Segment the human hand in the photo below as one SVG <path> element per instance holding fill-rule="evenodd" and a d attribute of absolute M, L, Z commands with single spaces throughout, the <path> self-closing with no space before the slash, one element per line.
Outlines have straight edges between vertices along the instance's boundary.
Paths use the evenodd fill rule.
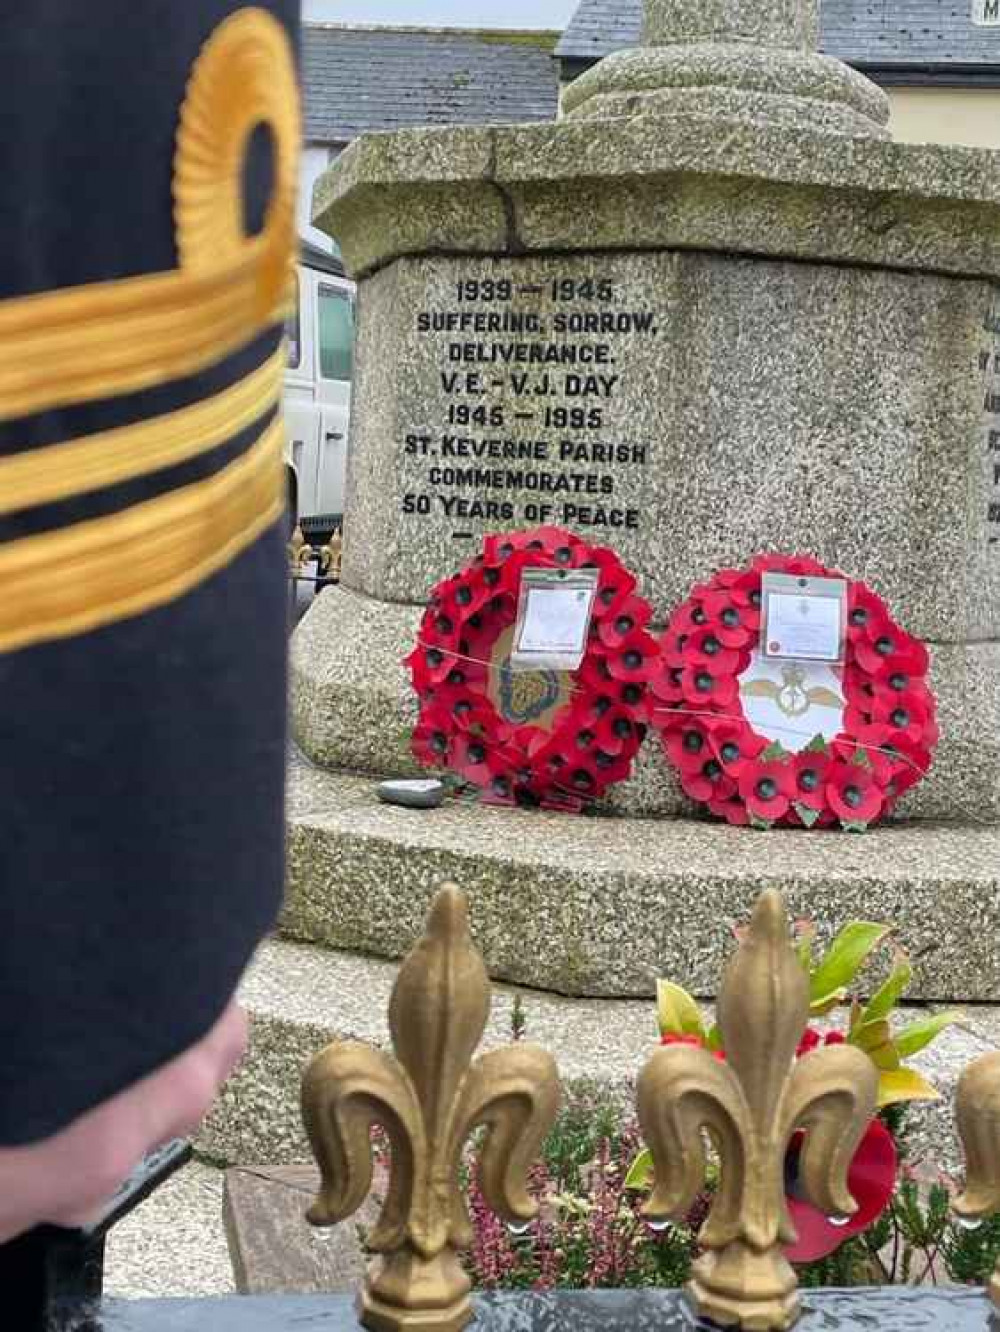
<path fill-rule="evenodd" d="M 43 1222 L 75 1228 L 92 1222 L 145 1155 L 168 1140 L 193 1133 L 212 1104 L 217 1093 L 239 1063 L 246 1048 L 247 1024 L 245 1012 L 233 1002 L 202 1041 L 140 1082 L 92 1110 L 49 1139 L 20 1148 L 0 1148 L 0 1244 Z"/>

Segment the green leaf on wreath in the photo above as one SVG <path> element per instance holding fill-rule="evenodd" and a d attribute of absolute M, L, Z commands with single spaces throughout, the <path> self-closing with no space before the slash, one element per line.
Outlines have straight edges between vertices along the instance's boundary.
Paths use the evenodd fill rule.
<path fill-rule="evenodd" d="M 870 757 L 865 749 L 859 747 L 855 749 L 854 753 L 850 761 L 853 765 L 862 767 L 871 770 L 873 766 Z"/>
<path fill-rule="evenodd" d="M 774 741 L 763 750 L 759 757 L 759 761 L 764 762 L 776 762 L 788 757 L 788 752 L 781 743 L 780 741 Z"/>
<path fill-rule="evenodd" d="M 844 831 L 852 833 L 866 833 L 871 825 L 867 822 L 849 821 L 843 821 L 842 826 Z"/>
<path fill-rule="evenodd" d="M 825 737 L 819 732 L 804 748 L 802 752 L 829 755 L 830 747 Z"/>
<path fill-rule="evenodd" d="M 774 825 L 773 821 L 765 820 L 750 812 L 749 819 L 749 826 L 755 830 L 764 831 L 770 831 Z"/>
<path fill-rule="evenodd" d="M 794 808 L 805 827 L 812 828 L 817 823 L 821 816 L 821 811 L 809 807 L 799 803 L 795 803 Z"/>

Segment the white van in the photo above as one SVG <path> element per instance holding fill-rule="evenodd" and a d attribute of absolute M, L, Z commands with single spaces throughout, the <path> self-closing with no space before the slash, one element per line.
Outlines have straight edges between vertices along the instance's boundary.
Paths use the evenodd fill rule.
<path fill-rule="evenodd" d="M 302 241 L 297 271 L 298 301 L 287 327 L 288 360 L 284 386 L 284 406 L 287 429 L 286 459 L 291 526 L 299 523 L 308 542 L 321 545 L 341 523 L 343 511 L 355 322 L 355 286 L 346 276 L 341 260 Z"/>

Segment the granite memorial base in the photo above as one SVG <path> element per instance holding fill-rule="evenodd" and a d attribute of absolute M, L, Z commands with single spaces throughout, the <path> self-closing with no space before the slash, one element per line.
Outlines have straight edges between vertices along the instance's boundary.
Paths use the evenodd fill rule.
<path fill-rule="evenodd" d="M 795 916 L 814 919 L 825 937 L 854 918 L 891 921 L 916 967 L 910 998 L 929 1001 L 996 1002 L 1000 997 L 1000 960 L 994 943 L 1000 932 L 1000 827 L 913 823 L 880 827 L 862 836 L 836 833 L 755 833 L 697 820 L 582 817 L 488 807 L 457 799 L 434 811 L 408 811 L 381 804 L 372 779 L 324 771 L 298 757 L 290 771 L 288 876 L 282 930 L 295 940 L 387 958 L 401 958 L 417 937 L 433 892 L 444 882 L 460 882 L 469 893 L 475 935 L 493 978 L 566 995 L 604 997 L 651 996 L 664 972 L 702 997 L 714 995 L 720 969 L 731 950 L 731 925 L 747 919 L 757 894 L 772 886 L 783 891 Z"/>
<path fill-rule="evenodd" d="M 689 1332 L 710 1326 L 693 1320 L 680 1293 L 664 1291 L 609 1291 L 542 1294 L 503 1294 L 482 1298 L 469 1332 Z M 101 1316 L 102 1332 L 361 1332 L 350 1296 L 304 1296 L 109 1303 Z M 932 1332 L 995 1332 L 994 1312 L 986 1296 L 978 1291 L 875 1288 L 844 1291 L 805 1291 L 803 1297 L 805 1310 L 798 1332 Z M 84 1332 L 83 1327 L 68 1325 L 50 1332 Z"/>

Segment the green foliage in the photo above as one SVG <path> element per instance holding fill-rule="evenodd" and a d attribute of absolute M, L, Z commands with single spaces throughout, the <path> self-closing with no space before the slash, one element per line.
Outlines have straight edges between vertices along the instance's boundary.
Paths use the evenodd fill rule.
<path fill-rule="evenodd" d="M 901 999 L 913 977 L 913 969 L 905 955 L 899 952 L 890 974 L 881 987 L 863 1009 L 861 1015 L 861 1022 L 865 1024 L 888 1018 Z"/>
<path fill-rule="evenodd" d="M 717 1167 L 711 1167 L 706 1189 L 684 1221 L 656 1233 L 641 1219 L 644 1192 L 631 1189 L 625 1181 L 627 1162 L 634 1158 L 638 1130 L 617 1099 L 595 1083 L 581 1081 L 570 1085 L 565 1106 L 545 1146 L 532 1188 L 540 1203 L 542 1219 L 528 1236 L 516 1238 L 487 1213 L 477 1189 L 475 1168 L 465 1163 L 477 1240 L 465 1259 L 475 1285 L 495 1289 L 618 1287 L 679 1287 L 689 1279 L 692 1261 L 701 1253 L 700 1235 L 719 1181 Z M 919 1183 L 905 1168 L 890 1207 L 864 1234 L 851 1238 L 829 1257 L 797 1268 L 800 1283 L 806 1288 L 951 1282 L 975 1285 L 987 1284 L 1000 1255 L 1000 1216 L 971 1231 L 952 1218 L 950 1190 L 943 1182 Z M 881 1115 L 896 1137 L 902 1159 L 907 1156 L 906 1108 L 897 1104 Z"/>
<path fill-rule="evenodd" d="M 810 973 L 810 998 L 812 1005 L 825 1004 L 835 997 L 842 1001 L 847 998 L 847 989 L 856 979 L 862 967 L 876 947 L 890 934 L 891 926 L 864 922 L 851 922 L 839 933 L 825 955 Z"/>
<path fill-rule="evenodd" d="M 657 1017 L 660 1034 L 693 1035 L 705 1041 L 707 1035 L 698 1006 L 692 997 L 680 986 L 661 979 L 657 984 Z"/>
<path fill-rule="evenodd" d="M 584 1186 L 584 1172 L 597 1157 L 602 1142 L 617 1142 L 621 1135 L 623 1115 L 620 1100 L 614 1097 L 602 1084 L 583 1079 L 568 1083 L 564 1092 L 564 1104 L 557 1121 L 543 1147 L 543 1160 L 547 1170 L 567 1193 L 581 1192 Z"/>
<path fill-rule="evenodd" d="M 954 1281 L 964 1284 L 986 1284 L 1000 1259 L 1000 1216 L 995 1216 L 973 1230 L 956 1225 L 949 1226 L 944 1239 L 942 1250 L 948 1273 Z"/>
<path fill-rule="evenodd" d="M 902 1059 L 909 1057 L 926 1047 L 948 1026 L 961 1022 L 964 1016 L 960 1011 L 948 1010 L 914 1022 L 895 1035 L 896 1045 Z"/>

